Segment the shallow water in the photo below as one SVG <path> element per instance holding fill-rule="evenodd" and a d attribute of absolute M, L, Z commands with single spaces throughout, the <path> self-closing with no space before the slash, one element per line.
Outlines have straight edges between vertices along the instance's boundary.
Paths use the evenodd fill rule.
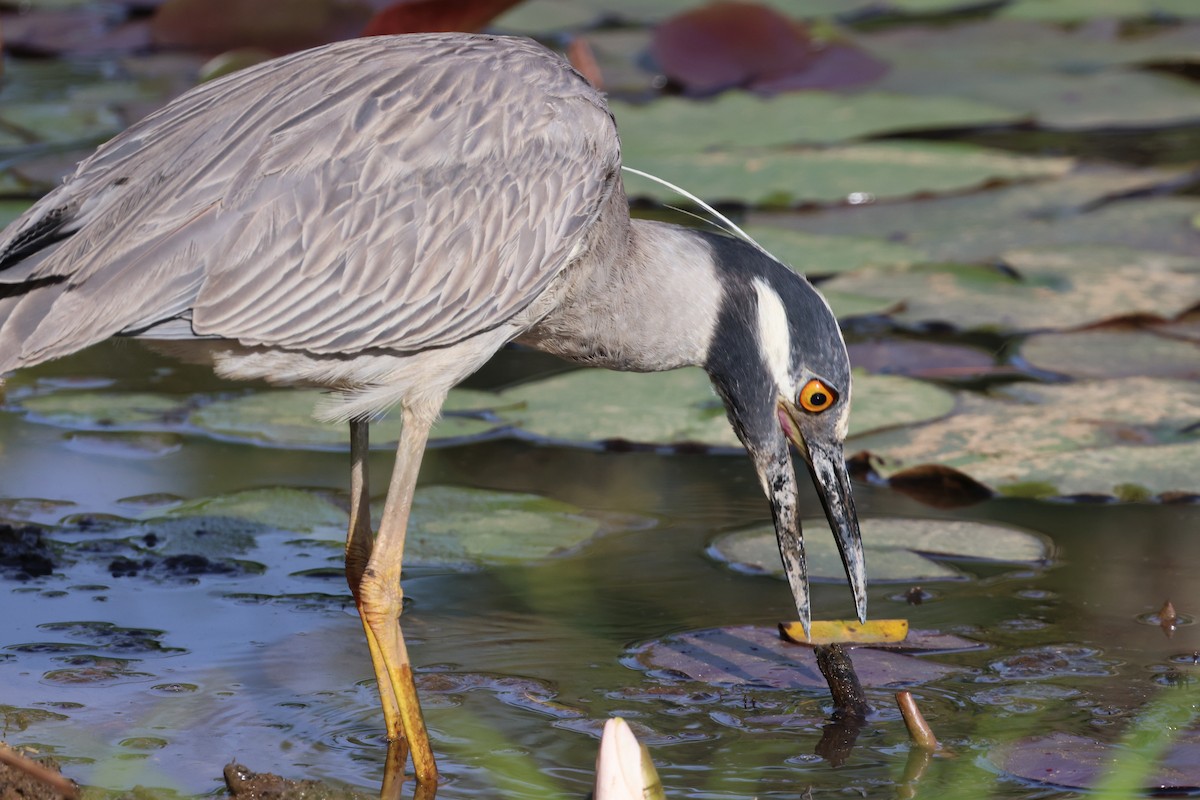
<path fill-rule="evenodd" d="M 445 779 L 438 798 L 584 796 L 588 790 L 600 721 L 620 713 L 650 745 L 670 797 L 801 797 L 809 787 L 892 796 L 908 755 L 907 736 L 886 688 L 868 691 L 877 710 L 846 762 L 836 769 L 815 753 L 828 710 L 826 694 L 671 681 L 635 668 L 630 648 L 681 631 L 742 624 L 772 625 L 794 613 L 782 581 L 736 573 L 704 557 L 705 546 L 717 533 L 770 519 L 748 461 L 738 457 L 572 449 L 503 440 L 431 450 L 422 481 L 531 492 L 575 504 L 604 522 L 604 534 L 579 550 L 540 562 L 467 571 L 428 567 L 406 570 L 404 628 L 420 678 L 426 715 Z M 49 525 L 67 519 L 49 538 L 77 546 L 48 578 L 0 580 L 6 620 L 0 628 L 0 697 L 7 741 L 56 753 L 79 782 L 119 790 L 139 784 L 199 795 L 218 788 L 221 766 L 230 759 L 295 778 L 327 778 L 371 791 L 383 775 L 382 723 L 361 629 L 340 572 L 339 533 L 259 535 L 240 574 L 114 576 L 109 566 L 120 545 L 105 537 L 105 514 L 132 518 L 170 497 L 203 497 L 251 487 L 291 486 L 342 492 L 348 481 L 346 453 L 273 449 L 180 435 L 167 447 L 128 443 L 129 434 L 98 434 L 102 446 L 80 444 L 79 434 L 0 412 L 0 497 L 55 501 L 10 504 L 2 516 Z M 1063 795 L 1004 776 L 986 757 L 995 743 L 1058 729 L 1113 740 L 1147 701 L 1180 680 L 1200 645 L 1197 625 L 1184 625 L 1169 639 L 1144 617 L 1170 597 L 1182 614 L 1196 614 L 1192 575 L 1200 568 L 1200 506 L 1078 505 L 999 499 L 954 512 L 937 511 L 888 490 L 859 485 L 861 514 L 990 520 L 1035 531 L 1053 542 L 1053 560 L 1038 567 L 958 562 L 971 579 L 925 584 L 932 597 L 917 607 L 905 603 L 906 584 L 874 584 L 869 592 L 872 617 L 907 616 L 913 627 L 955 633 L 986 643 L 985 649 L 925 657 L 960 669 L 914 689 L 935 731 L 960 757 L 934 760 L 922 791 L 977 785 L 997 797 Z M 117 343 L 38 370 L 42 382 L 112 380 L 107 390 L 220 388 L 215 379 Z M 812 602 L 819 617 L 849 617 L 854 609 L 844 583 L 817 584 Z M 372 457 L 374 492 L 382 494 L 392 455 L 382 450 Z M 821 513 L 810 492 L 807 513 Z"/>

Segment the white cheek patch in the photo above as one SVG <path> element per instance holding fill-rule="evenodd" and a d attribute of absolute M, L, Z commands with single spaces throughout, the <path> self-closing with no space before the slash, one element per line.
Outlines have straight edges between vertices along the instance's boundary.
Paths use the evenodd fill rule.
<path fill-rule="evenodd" d="M 757 297 L 758 319 L 757 333 L 760 347 L 769 370 L 780 390 L 788 393 L 792 388 L 790 328 L 785 308 L 778 294 L 763 281 L 756 278 L 754 282 Z"/>

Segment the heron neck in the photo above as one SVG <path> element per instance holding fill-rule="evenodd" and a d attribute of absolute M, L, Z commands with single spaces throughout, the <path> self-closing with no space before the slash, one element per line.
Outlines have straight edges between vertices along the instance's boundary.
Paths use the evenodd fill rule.
<path fill-rule="evenodd" d="M 715 269 L 712 249 L 705 238 L 693 230 L 665 223 L 636 219 L 609 233 L 607 246 L 602 237 L 565 275 L 558 306 L 517 341 L 573 361 L 625 371 L 651 372 L 704 364 L 720 310 L 721 288 Z"/>

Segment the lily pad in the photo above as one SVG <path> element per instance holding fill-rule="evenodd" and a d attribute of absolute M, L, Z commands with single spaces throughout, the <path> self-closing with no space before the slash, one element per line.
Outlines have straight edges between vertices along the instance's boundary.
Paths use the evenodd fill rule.
<path fill-rule="evenodd" d="M 657 154 L 626 160 L 630 165 L 673 182 L 710 201 L 734 201 L 760 205 L 789 205 L 802 202 L 816 203 L 865 202 L 971 189 L 993 181 L 1054 177 L 1066 173 L 1074 163 L 1070 159 L 1017 156 L 964 144 L 886 142 L 840 146 L 821 149 L 757 150 L 734 150 L 687 154 Z M 648 182 L 627 187 L 632 193 L 668 202 L 682 201 L 671 189 Z"/>
<path fill-rule="evenodd" d="M 818 669 L 813 647 L 783 641 L 774 627 L 736 626 L 681 633 L 639 646 L 633 650 L 629 664 L 676 680 L 680 677 L 709 684 L 827 691 L 827 682 Z M 955 672 L 955 668 L 905 654 L 861 646 L 853 651 L 853 663 L 860 682 L 865 688 L 910 686 L 935 680 Z"/>
<path fill-rule="evenodd" d="M 1200 380 L 1200 342 L 1168 338 L 1143 330 L 1091 329 L 1080 331 L 1035 335 L 1026 340 L 1021 348 L 1021 354 L 1033 367 L 1078 378 L 1115 378 L 1137 376 L 1162 377 Z"/>
<path fill-rule="evenodd" d="M 1113 202 L 1113 198 L 1150 193 L 1175 184 L 1183 175 L 1177 170 L 1143 170 L 1090 166 L 1051 181 L 1039 181 L 946 198 L 926 198 L 918 203 L 892 203 L 824 209 L 799 216 L 789 215 L 783 225 L 815 234 L 881 238 L 903 244 L 922 253 L 924 262 L 988 262 L 1010 252 L 1026 252 L 1082 246 L 1095 249 L 1108 248 L 1121 252 L 1120 260 L 1135 264 L 1143 253 L 1158 258 L 1170 253 L 1195 263 L 1200 247 L 1200 231 L 1189 222 L 1200 210 L 1200 199 L 1179 197 L 1141 197 L 1135 202 Z M 751 214 L 751 223 L 769 223 L 780 218 L 775 215 Z M 1112 263 L 1116 252 L 1103 259 Z"/>
<path fill-rule="evenodd" d="M 1181 18 L 1200 17 L 1200 6 L 1190 0 L 1014 0 L 997 13 L 997 17 L 1059 22 L 1075 22 L 1104 18 L 1151 18 L 1174 17 Z"/>
<path fill-rule="evenodd" d="M 347 525 L 347 512 L 327 499 L 315 493 L 291 488 L 248 489 L 247 490 L 219 496 L 188 501 L 176 506 L 165 516 L 171 518 L 230 518 L 279 530 L 295 532 L 310 532 L 323 529 L 334 528 L 344 531 Z"/>
<path fill-rule="evenodd" d="M 701 443 L 717 447 L 741 447 L 726 418 L 725 410 L 702 369 L 690 368 L 661 373 L 638 374 L 593 370 L 579 370 L 503 391 L 499 398 L 510 407 L 498 410 L 503 420 L 537 436 L 560 441 L 588 442 L 622 440 L 650 444 Z M 950 412 L 955 401 L 950 394 L 932 385 L 896 376 L 876 376 L 856 374 L 850 424 L 852 434 L 932 419 Z"/>
<path fill-rule="evenodd" d="M 884 267 L 906 266 L 924 260 L 923 253 L 908 246 L 870 237 L 826 236 L 765 225 L 743 226 L 743 230 L 777 258 L 808 277 L 840 273 L 871 266 Z"/>
<path fill-rule="evenodd" d="M 1016 563 L 1040 562 L 1049 556 L 1044 540 L 1023 531 L 975 522 L 886 518 L 868 518 L 861 521 L 868 580 L 873 582 L 894 581 L 927 581 L 963 578 L 961 572 L 924 556 Z M 713 557 L 743 571 L 784 577 L 774 528 L 768 524 L 719 536 L 708 550 Z M 806 562 L 810 580 L 844 581 L 845 574 L 832 533 L 825 520 L 804 520 Z"/>
<path fill-rule="evenodd" d="M 852 438 L 872 431 L 933 420 L 948 414 L 954 409 L 956 400 L 950 392 L 924 382 L 894 375 L 872 375 L 856 369 L 853 379 L 853 394 L 848 437 Z"/>
<path fill-rule="evenodd" d="M 697 153 L 721 149 L 743 149 L 802 144 L 830 144 L 900 131 L 1013 123 L 1020 117 L 1007 109 L 958 98 L 917 98 L 901 95 L 867 92 L 847 96 L 822 92 L 789 93 L 766 98 L 743 92 L 727 92 L 711 100 L 699 101 L 668 97 L 641 106 L 616 101 L 611 104 L 621 135 L 624 161 L 635 165 L 642 159 L 664 154 Z"/>
<path fill-rule="evenodd" d="M 1001 747 L 991 758 L 1004 771 L 1023 779 L 1045 784 L 1081 789 L 1090 788 L 1110 771 L 1122 751 L 1118 746 L 1087 737 L 1063 732 L 1055 732 Z M 1152 791 L 1176 789 L 1186 791 L 1200 785 L 1200 734 L 1195 731 L 1175 732 L 1172 744 L 1157 765 L 1146 778 L 1145 789 Z"/>
<path fill-rule="evenodd" d="M 919 464 L 932 463 L 953 467 L 1003 492 L 1026 492 L 1022 487 L 1039 486 L 1038 495 L 1106 494 L 1120 497 L 1149 496 L 1171 491 L 1195 492 L 1200 486 L 1196 465 L 1200 463 L 1200 436 L 1193 430 L 1200 401 L 1200 383 L 1138 377 L 1059 385 L 1020 384 L 993 391 L 990 396 L 961 395 L 959 412 L 935 424 L 875 433 L 855 439 L 854 446 L 878 456 L 878 469 L 885 475 Z"/>
<path fill-rule="evenodd" d="M 851 362 L 855 367 L 869 372 L 945 380 L 956 379 L 976 379 L 987 376 L 1016 374 L 1015 368 L 996 365 L 994 354 L 969 346 L 910 339 L 879 339 L 848 344 Z"/>
<path fill-rule="evenodd" d="M 1007 268 L 968 264 L 927 264 L 895 269 L 869 268 L 835 277 L 823 284 L 823 288 L 903 303 L 895 318 L 908 322 L 939 321 L 967 329 L 1023 330 L 1074 327 L 1117 316 L 1146 312 L 1171 317 L 1189 308 L 1200 294 L 1200 272 L 1180 271 L 1197 265 L 1193 261 L 1155 252 L 1134 253 L 1097 247 L 1013 251 L 1003 255 Z"/>
<path fill-rule="evenodd" d="M 154 429 L 169 427 L 168 419 L 179 420 L 185 415 L 188 401 L 188 397 L 141 393 L 62 392 L 26 398 L 21 405 L 35 420 L 58 426 L 85 430 L 106 429 Z"/>
<path fill-rule="evenodd" d="M 1143 61 L 1161 60 L 1175 54 L 1184 59 L 1195 59 L 1197 30 L 1123 38 L 1118 27 L 1099 29 L 1087 26 L 1075 31 L 1024 20 L 989 20 L 952 26 L 907 26 L 863 37 L 863 45 L 892 65 L 891 71 L 874 86 L 880 90 L 915 95 L 957 96 L 978 102 L 991 103 L 1031 116 L 1040 126 L 1053 128 L 1148 127 L 1187 123 L 1200 118 L 1200 87 L 1189 81 L 1169 75 L 1128 68 Z"/>
<path fill-rule="evenodd" d="M 469 565 L 525 562 L 567 553 L 593 537 L 600 528 L 600 523 L 569 504 L 530 494 L 499 492 L 448 486 L 420 487 L 416 493 L 406 541 L 405 564 L 432 565 Z"/>
<path fill-rule="evenodd" d="M 202 430 L 220 438 L 296 449 L 348 449 L 347 426 L 318 421 L 312 413 L 326 395 L 318 390 L 283 390 L 259 392 L 241 397 L 212 403 L 195 410 L 189 421 Z M 434 426 L 432 440 L 478 436 L 497 429 L 495 423 L 463 416 L 445 416 Z M 394 411 L 370 424 L 371 447 L 392 447 L 399 438 L 401 425 L 398 413 Z M 486 408 L 495 405 L 495 394 L 456 389 L 451 392 L 444 407 L 445 411 Z"/>

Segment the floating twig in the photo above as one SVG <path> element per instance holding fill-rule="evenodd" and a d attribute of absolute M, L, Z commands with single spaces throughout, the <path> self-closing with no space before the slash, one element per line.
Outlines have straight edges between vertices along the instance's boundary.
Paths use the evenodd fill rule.
<path fill-rule="evenodd" d="M 913 743 L 919 748 L 931 752 L 938 749 L 939 744 L 931 728 L 921 713 L 912 694 L 908 691 L 899 691 L 896 695 L 896 700 Z"/>

